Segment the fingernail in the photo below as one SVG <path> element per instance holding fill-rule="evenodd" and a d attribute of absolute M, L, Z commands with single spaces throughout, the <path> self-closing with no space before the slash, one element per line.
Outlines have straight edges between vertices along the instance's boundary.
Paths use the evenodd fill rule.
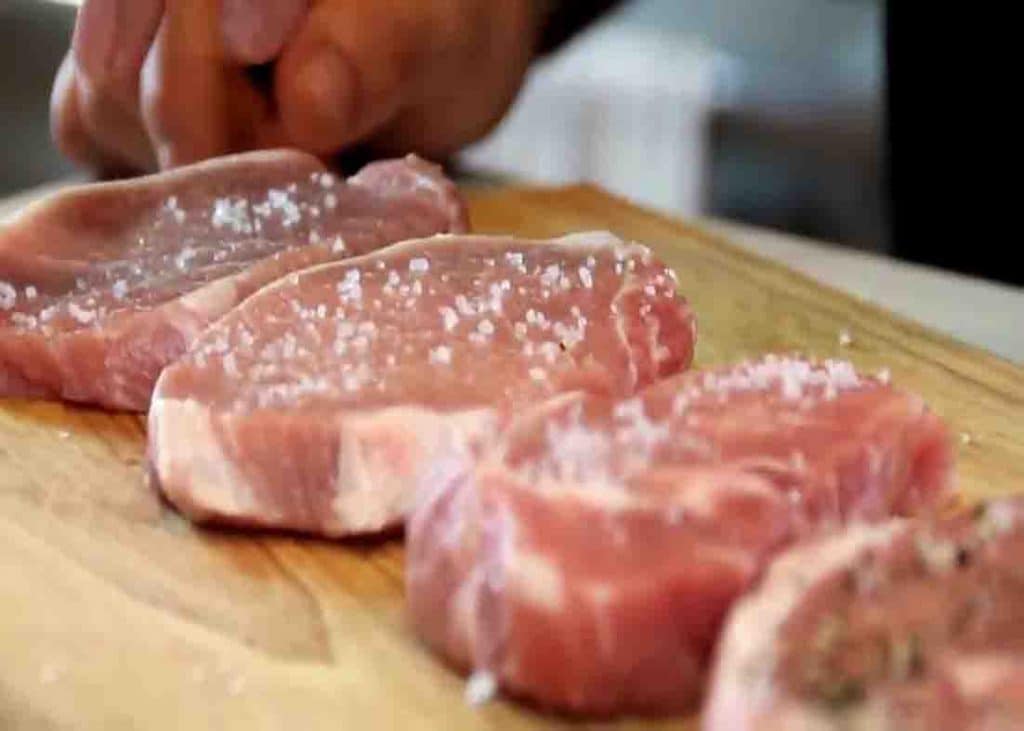
<path fill-rule="evenodd" d="M 243 64 L 253 65 L 266 63 L 276 58 L 292 33 L 307 7 L 307 0 L 221 0 L 221 21 L 225 48 L 230 57 Z"/>
<path fill-rule="evenodd" d="M 350 64 L 337 50 L 330 46 L 323 46 L 310 54 L 298 67 L 292 80 L 292 92 L 295 96 L 282 111 L 291 132 L 303 145 L 320 152 L 331 152 L 343 141 L 351 131 L 354 113 L 355 77 Z"/>

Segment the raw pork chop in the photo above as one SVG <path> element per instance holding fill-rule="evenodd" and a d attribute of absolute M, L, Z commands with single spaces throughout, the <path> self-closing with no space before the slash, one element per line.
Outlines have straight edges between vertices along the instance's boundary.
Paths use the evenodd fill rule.
<path fill-rule="evenodd" d="M 146 410 L 154 382 L 162 368 L 184 352 L 199 331 L 258 288 L 293 270 L 352 254 L 360 254 L 399 240 L 466 228 L 465 212 L 454 186 L 435 167 L 415 158 L 371 164 L 347 181 L 336 179 L 315 157 L 280 150 L 229 157 L 133 181 L 88 186 L 64 192 L 31 207 L 0 233 L 0 395 L 57 397 L 119 409 Z"/>
<path fill-rule="evenodd" d="M 420 493 L 407 528 L 407 600 L 417 633 L 459 668 L 477 670 L 476 687 L 497 686 L 547 707 L 588 714 L 661 713 L 683 710 L 698 700 L 718 627 L 730 603 L 751 584 L 771 555 L 800 536 L 852 518 L 872 519 L 927 509 L 947 495 L 952 461 L 943 424 L 918 397 L 895 390 L 879 379 L 859 376 L 849 363 L 772 357 L 720 371 L 684 374 L 655 385 L 636 397 L 623 401 L 576 394 L 558 396 L 514 421 L 493 448 L 474 462 L 455 464 Z"/>
<path fill-rule="evenodd" d="M 441 237 L 398 244 L 370 255 L 305 271 L 266 287 L 204 333 L 187 356 L 164 371 L 156 388 L 149 423 L 151 471 L 168 499 L 192 519 L 286 529 L 333 536 L 380 531 L 402 520 L 419 477 L 447 452 L 465 447 L 494 426 L 498 404 L 516 408 L 573 387 L 624 395 L 689 365 L 694 345 L 694 322 L 685 301 L 677 297 L 674 276 L 642 246 L 626 244 L 607 234 L 586 234 L 548 242 L 482 237 Z"/>
<path fill-rule="evenodd" d="M 1024 727 L 1024 500 L 1017 498 L 995 502 L 940 523 L 897 521 L 875 526 L 853 526 L 837 536 L 795 548 L 775 560 L 757 590 L 737 604 L 728 621 L 719 651 L 705 718 L 707 731 L 824 731 L 846 729 L 913 731 L 1010 730 Z"/>

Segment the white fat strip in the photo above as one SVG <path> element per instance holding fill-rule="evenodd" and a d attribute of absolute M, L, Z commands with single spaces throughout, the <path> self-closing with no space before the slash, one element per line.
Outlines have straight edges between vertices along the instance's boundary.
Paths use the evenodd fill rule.
<path fill-rule="evenodd" d="M 777 662 L 776 645 L 782 626 L 803 597 L 807 588 L 846 566 L 867 548 L 887 544 L 906 524 L 896 519 L 885 524 L 852 526 L 837 536 L 804 544 L 785 553 L 773 562 L 759 587 L 734 606 L 721 637 L 709 695 L 704 707 L 704 725 L 711 729 L 746 728 L 770 702 L 774 693 L 773 680 Z"/>
<path fill-rule="evenodd" d="M 1021 676 L 1022 671 L 1020 658 L 1016 654 L 995 652 L 985 654 L 959 655 L 946 663 L 947 674 L 953 678 L 959 690 L 967 700 L 983 701 L 994 689 L 1004 682 Z"/>
<path fill-rule="evenodd" d="M 561 610 L 564 605 L 565 577 L 560 567 L 548 556 L 537 552 L 518 550 L 508 556 L 505 568 L 505 578 L 508 591 L 521 600 L 533 606 L 555 613 Z"/>
<path fill-rule="evenodd" d="M 341 426 L 335 496 L 332 502 L 333 514 L 329 529 L 340 535 L 353 532 L 372 532 L 395 524 L 405 517 L 415 497 L 414 486 L 420 484 L 424 473 L 450 453 L 465 449 L 464 445 L 489 432 L 494 416 L 489 408 L 445 414 L 419 407 L 403 406 L 384 408 L 372 412 L 346 415 Z"/>
<path fill-rule="evenodd" d="M 560 244 L 597 251 L 611 249 L 616 252 L 622 249 L 627 251 L 630 246 L 614 234 L 606 230 L 593 230 L 573 233 L 564 235 L 555 240 Z"/>
<path fill-rule="evenodd" d="M 627 355 L 628 359 L 629 378 L 628 385 L 632 388 L 638 383 L 638 370 L 634 353 L 628 339 L 626 327 L 626 318 L 620 305 L 621 300 L 628 290 L 628 276 L 623 282 L 610 305 L 615 332 L 619 342 Z"/>
<path fill-rule="evenodd" d="M 220 439 L 211 422 L 213 415 L 209 409 L 195 400 L 167 399 L 160 397 L 158 384 L 157 395 L 153 400 L 148 418 L 151 450 L 160 484 L 168 498 L 181 510 L 192 517 L 215 515 L 229 517 L 250 517 L 258 515 L 262 519 L 275 519 L 269 512 L 269 506 L 258 503 L 247 479 L 221 447 Z"/>

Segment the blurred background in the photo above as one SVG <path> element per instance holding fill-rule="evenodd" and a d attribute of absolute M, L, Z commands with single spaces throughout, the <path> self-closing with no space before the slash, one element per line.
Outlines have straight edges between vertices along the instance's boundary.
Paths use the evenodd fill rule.
<path fill-rule="evenodd" d="M 648 205 L 676 213 L 728 218 L 878 251 L 889 250 L 881 202 L 880 123 L 882 70 L 882 0 L 633 0 L 537 66 L 513 112 L 493 135 L 464 154 L 466 167 L 542 182 L 590 180 Z M 75 0 L 0 0 L 0 135 L 0 196 L 73 173 L 50 145 L 47 121 L 49 87 L 74 25 Z"/>

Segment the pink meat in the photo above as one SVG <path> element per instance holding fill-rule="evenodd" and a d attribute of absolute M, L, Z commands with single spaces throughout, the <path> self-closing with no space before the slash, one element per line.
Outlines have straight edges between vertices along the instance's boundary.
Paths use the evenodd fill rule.
<path fill-rule="evenodd" d="M 854 525 L 838 535 L 796 547 L 775 559 L 758 588 L 736 605 L 729 618 L 719 650 L 704 721 L 707 731 L 762 731 L 868 729 L 883 731 L 998 731 L 1024 728 L 1024 578 L 1019 571 L 1024 553 L 1024 499 L 1012 498 L 984 505 L 973 513 L 937 521 L 894 521 L 878 525 Z"/>
<path fill-rule="evenodd" d="M 764 360 L 718 371 L 684 374 L 655 385 L 632 399 L 618 400 L 573 393 L 557 397 L 515 419 L 492 449 L 451 462 L 420 492 L 407 527 L 407 601 L 415 630 L 458 668 L 474 670 L 512 694 L 558 710 L 590 714 L 663 713 L 688 709 L 699 698 L 717 631 L 728 606 L 755 580 L 770 556 L 799 537 L 853 518 L 872 519 L 927 509 L 947 496 L 952 460 L 944 426 L 920 399 L 858 374 L 845 362 L 814 363 L 770 356 Z"/>
<path fill-rule="evenodd" d="M 547 242 L 481 237 L 441 237 L 402 243 L 369 255 L 292 274 L 256 294 L 200 336 L 189 354 L 163 372 L 155 391 L 149 422 L 151 471 L 167 498 L 194 520 L 285 529 L 332 536 L 378 531 L 401 522 L 420 476 L 495 428 L 499 404 L 515 409 L 571 388 L 622 395 L 689 366 L 696 334 L 690 309 L 676 294 L 675 277 L 642 246 L 626 244 L 606 234 L 588 234 Z"/>
<path fill-rule="evenodd" d="M 286 273 L 318 263 L 361 254 L 397 240 L 466 229 L 465 211 L 454 187 L 437 168 L 413 157 L 372 164 L 347 181 L 335 178 L 316 158 L 297 152 L 276 151 L 228 157 L 137 180 L 88 186 L 63 192 L 29 208 L 0 232 L 0 396 L 39 396 L 91 403 L 114 409 L 146 410 L 155 381 L 163 367 L 183 353 L 201 330 L 255 290 Z"/>

